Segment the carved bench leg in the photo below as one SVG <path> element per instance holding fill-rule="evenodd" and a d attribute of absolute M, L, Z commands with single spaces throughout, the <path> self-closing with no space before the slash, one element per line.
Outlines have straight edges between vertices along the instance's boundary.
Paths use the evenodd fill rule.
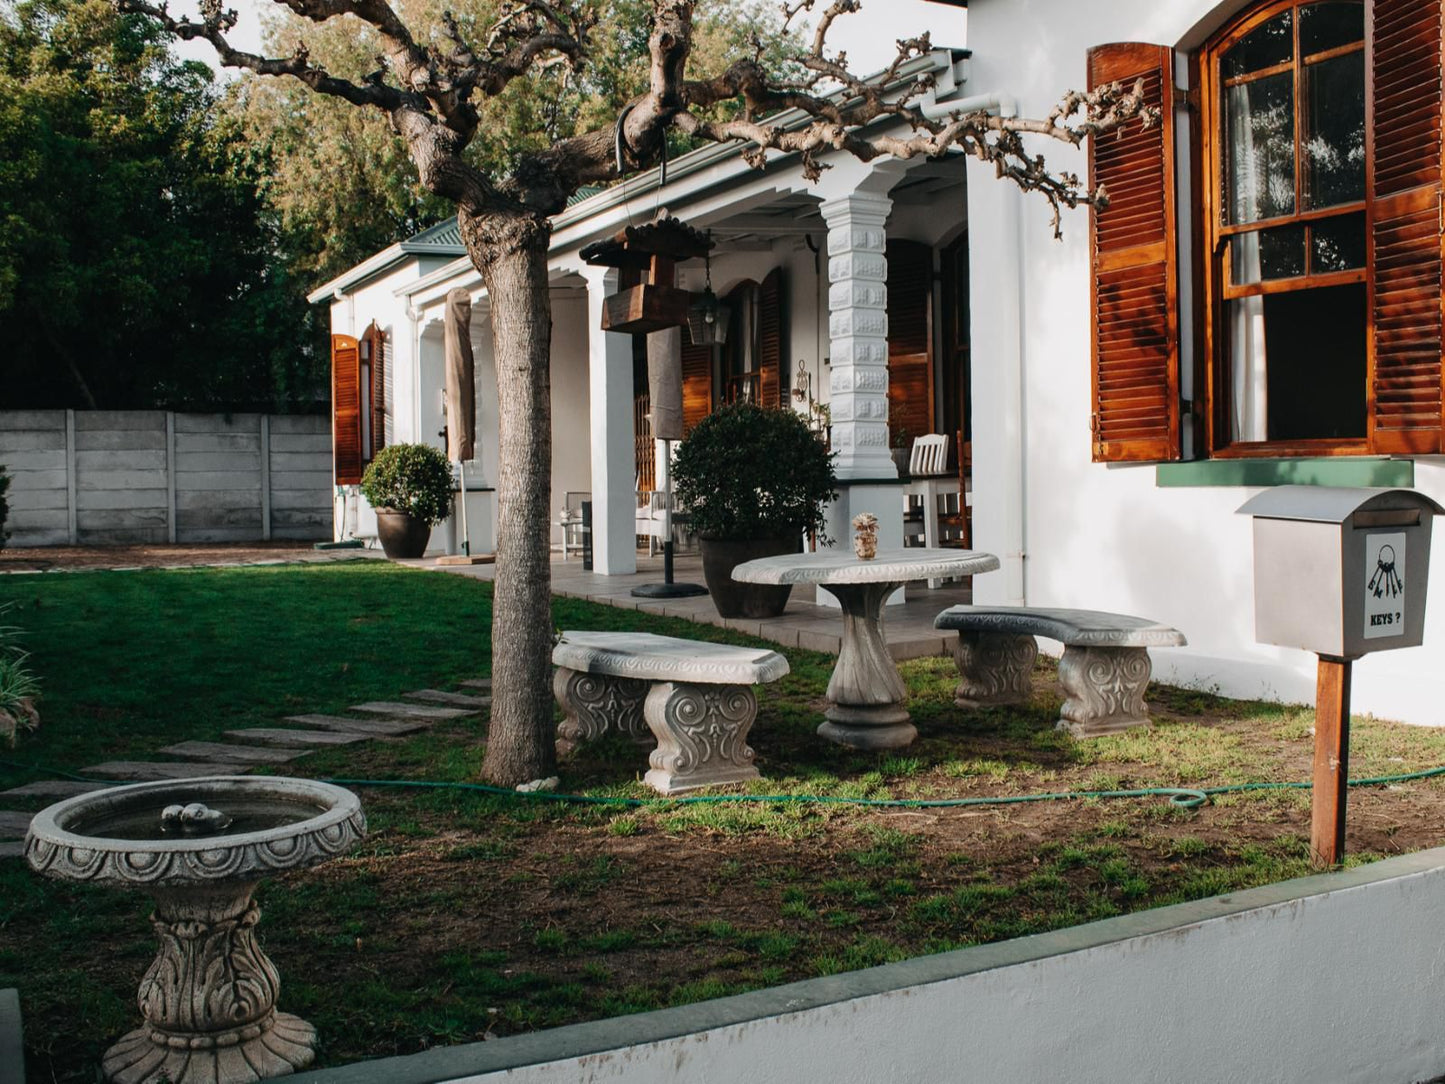
<path fill-rule="evenodd" d="M 642 680 L 595 675 L 559 667 L 554 676 L 553 694 L 566 715 L 557 728 L 556 750 L 559 756 L 570 755 L 582 742 L 597 739 L 610 730 L 626 735 L 641 744 L 651 744 L 652 736 L 643 718 L 643 704 L 651 683 Z"/>
<path fill-rule="evenodd" d="M 663 795 L 670 795 L 709 786 L 743 782 L 760 777 L 753 763 L 755 753 L 745 742 L 757 712 L 757 699 L 751 687 L 731 685 L 702 685 L 674 682 L 658 682 L 647 694 L 644 711 L 646 722 L 659 743 L 649 757 L 651 767 L 643 781 Z"/>
<path fill-rule="evenodd" d="M 1032 635 L 1017 635 L 961 629 L 954 646 L 954 657 L 961 679 L 956 689 L 955 702 L 959 707 L 972 708 L 1026 703 L 1031 695 L 1030 677 L 1037 655 L 1037 642 Z"/>
<path fill-rule="evenodd" d="M 1067 696 L 1056 728 L 1068 731 L 1076 737 L 1091 737 L 1120 731 L 1135 726 L 1150 725 L 1144 695 L 1151 673 L 1151 664 L 1147 649 L 1139 647 L 1089 647 L 1067 646 L 1060 661 L 1058 670 L 1060 683 Z"/>

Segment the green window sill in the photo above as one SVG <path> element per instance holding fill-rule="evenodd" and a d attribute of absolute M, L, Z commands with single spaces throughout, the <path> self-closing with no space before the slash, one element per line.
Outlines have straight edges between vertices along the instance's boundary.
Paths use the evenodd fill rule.
<path fill-rule="evenodd" d="M 1353 487 L 1414 487 L 1414 460 L 1382 457 L 1343 457 L 1328 457 L 1279 459 L 1221 459 L 1157 464 L 1155 484 L 1159 487 L 1216 487 L 1298 485 Z"/>

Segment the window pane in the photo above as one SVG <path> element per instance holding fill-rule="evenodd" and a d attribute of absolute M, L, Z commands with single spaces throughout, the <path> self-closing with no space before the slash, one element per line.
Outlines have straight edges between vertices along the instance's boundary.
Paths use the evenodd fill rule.
<path fill-rule="evenodd" d="M 1237 224 L 1295 213 L 1295 187 L 1293 77 L 1288 72 L 1227 88 L 1224 92 L 1226 120 L 1226 202 L 1230 209 L 1230 221 Z"/>
<path fill-rule="evenodd" d="M 1222 66 L 1225 79 L 1264 69 L 1290 60 L 1293 56 L 1292 11 L 1285 11 L 1262 24 L 1235 44 L 1223 57 Z"/>
<path fill-rule="evenodd" d="M 1231 281 L 1236 285 L 1246 285 L 1268 280 L 1301 276 L 1305 274 L 1305 227 L 1301 225 L 1290 225 L 1239 235 L 1231 239 Z"/>
<path fill-rule="evenodd" d="M 1304 72 L 1307 128 L 1303 145 L 1307 203 L 1316 209 L 1364 199 L 1365 152 L 1364 52 L 1358 51 L 1306 66 Z"/>
<path fill-rule="evenodd" d="M 1366 436 L 1365 287 L 1363 283 L 1242 298 L 1227 304 L 1226 331 L 1230 349 L 1230 428 L 1233 441 L 1329 439 L 1358 439 Z"/>
<path fill-rule="evenodd" d="M 1300 9 L 1300 52 L 1305 56 L 1364 40 L 1364 10 L 1362 4 L 1346 2 L 1326 2 L 1308 5 Z"/>
<path fill-rule="evenodd" d="M 1319 273 L 1364 268 L 1366 255 L 1364 214 L 1353 214 L 1314 223 L 1311 227 L 1312 272 Z"/>

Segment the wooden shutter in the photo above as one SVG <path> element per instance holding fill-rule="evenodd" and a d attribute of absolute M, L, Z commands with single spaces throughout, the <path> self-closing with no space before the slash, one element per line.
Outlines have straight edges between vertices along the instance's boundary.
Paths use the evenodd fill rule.
<path fill-rule="evenodd" d="M 347 335 L 333 335 L 331 341 L 334 478 L 337 485 L 349 485 L 360 483 L 363 469 L 361 440 L 360 395 L 360 354 L 358 340 Z"/>
<path fill-rule="evenodd" d="M 1442 384 L 1442 130 L 1442 6 L 1440 0 L 1376 0 L 1371 7 L 1373 49 L 1369 88 L 1373 150 L 1370 158 L 1369 253 L 1369 309 L 1372 319 L 1369 429 L 1372 450 L 1378 453 L 1432 453 L 1445 450 Z"/>
<path fill-rule="evenodd" d="M 681 355 L 681 367 L 683 387 L 683 419 L 684 433 L 690 432 L 693 427 L 710 413 L 712 408 L 712 389 L 713 347 L 709 345 L 698 345 L 691 343 L 689 337 L 684 334 Z"/>
<path fill-rule="evenodd" d="M 783 354 L 783 317 L 782 270 L 775 267 L 764 279 L 759 289 L 759 347 L 758 362 L 761 406 L 777 408 L 782 406 Z"/>
<path fill-rule="evenodd" d="M 888 393 L 890 442 L 905 430 L 905 445 L 910 446 L 913 437 L 934 432 L 932 349 L 932 313 L 933 253 L 930 246 L 912 241 L 896 240 L 887 242 Z"/>
<path fill-rule="evenodd" d="M 371 453 L 373 457 L 386 445 L 385 434 L 386 406 L 385 389 L 386 346 L 385 334 L 373 321 L 362 335 L 369 344 L 371 383 Z"/>
<path fill-rule="evenodd" d="M 1174 186 L 1173 53 L 1168 47 L 1139 43 L 1101 45 L 1088 52 L 1088 87 L 1092 89 L 1117 81 L 1129 87 L 1142 77 L 1146 102 L 1159 111 L 1159 121 L 1146 128 L 1140 118 L 1089 140 L 1090 186 L 1105 186 L 1110 205 L 1091 212 L 1092 402 L 1091 429 L 1094 461 L 1155 461 L 1180 457 L 1178 298 Z"/>

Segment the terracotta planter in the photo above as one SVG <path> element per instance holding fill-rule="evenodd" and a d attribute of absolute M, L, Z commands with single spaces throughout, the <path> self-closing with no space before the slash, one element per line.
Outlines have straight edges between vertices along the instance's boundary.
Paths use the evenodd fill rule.
<path fill-rule="evenodd" d="M 420 558 L 424 555 L 432 529 L 429 524 L 408 514 L 386 509 L 377 509 L 378 536 L 387 558 L 395 560 Z"/>
<path fill-rule="evenodd" d="M 720 616 L 727 618 L 772 618 L 782 615 L 793 585 L 780 586 L 738 583 L 731 578 L 731 571 L 737 565 L 754 559 L 798 552 L 801 544 L 798 536 L 758 540 L 724 540 L 703 538 L 699 540 L 704 576 L 711 597 Z"/>

